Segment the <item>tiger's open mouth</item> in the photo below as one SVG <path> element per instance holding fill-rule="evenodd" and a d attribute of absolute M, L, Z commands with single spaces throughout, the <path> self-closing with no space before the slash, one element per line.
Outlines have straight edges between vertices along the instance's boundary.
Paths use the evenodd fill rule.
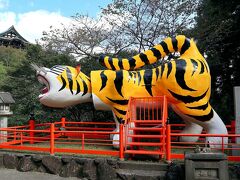
<path fill-rule="evenodd" d="M 40 83 L 45 86 L 45 87 L 41 89 L 41 94 L 39 95 L 39 99 L 40 99 L 49 92 L 50 88 L 49 82 L 48 82 L 46 78 L 40 75 L 37 75 L 37 78 Z"/>

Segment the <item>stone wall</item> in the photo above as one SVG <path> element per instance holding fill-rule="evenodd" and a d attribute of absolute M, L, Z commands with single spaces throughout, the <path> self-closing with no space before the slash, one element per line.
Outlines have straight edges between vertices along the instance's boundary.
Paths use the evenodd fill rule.
<path fill-rule="evenodd" d="M 62 177 L 75 177 L 92 180 L 137 180 L 156 180 L 160 179 L 173 180 L 178 180 L 185 179 L 184 176 L 185 169 L 184 168 L 184 164 L 180 163 L 172 163 L 168 165 L 165 163 L 160 163 L 145 161 L 121 161 L 117 159 L 103 158 L 85 158 L 77 156 L 53 156 L 49 155 L 29 154 L 22 154 L 1 152 L 0 155 L 0 168 L 4 168 L 15 169 L 19 171 L 25 172 L 30 171 L 34 171 L 53 174 L 58 175 Z M 240 179 L 240 163 L 229 164 L 229 180 L 235 180 Z"/>
<path fill-rule="evenodd" d="M 53 174 L 58 175 L 62 177 L 76 177 L 90 179 L 94 180 L 97 179 L 103 180 L 112 179 L 119 179 L 115 170 L 117 165 L 117 160 L 113 159 L 96 158 L 96 159 L 65 156 L 38 155 L 11 154 L 7 154 L 3 153 L 4 154 L 0 154 L 0 167 L 5 168 L 12 169 L 16 169 L 19 171 L 25 172 L 30 171 L 34 171 Z"/>

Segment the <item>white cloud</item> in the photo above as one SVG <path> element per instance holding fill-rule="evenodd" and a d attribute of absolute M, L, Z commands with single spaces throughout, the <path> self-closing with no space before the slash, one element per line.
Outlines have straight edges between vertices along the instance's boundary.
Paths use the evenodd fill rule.
<path fill-rule="evenodd" d="M 16 14 L 12 12 L 3 12 L 5 13 L 0 13 L 0 32 L 7 30 L 10 26 L 15 24 L 16 22 Z"/>
<path fill-rule="evenodd" d="M 0 9 L 4 9 L 8 7 L 9 3 L 9 0 L 0 0 Z"/>
<path fill-rule="evenodd" d="M 38 11 L 33 11 L 20 14 L 16 14 L 12 12 L 8 12 L 0 13 L 0 32 L 7 30 L 11 25 L 14 25 L 18 32 L 27 40 L 32 43 L 36 42 L 35 41 L 35 40 L 39 40 L 42 36 L 42 32 L 44 31 L 48 31 L 50 26 L 52 26 L 55 28 L 61 28 L 61 24 L 67 25 L 71 23 L 72 19 L 63 16 L 58 12 L 50 12 L 43 10 L 36 10 Z"/>

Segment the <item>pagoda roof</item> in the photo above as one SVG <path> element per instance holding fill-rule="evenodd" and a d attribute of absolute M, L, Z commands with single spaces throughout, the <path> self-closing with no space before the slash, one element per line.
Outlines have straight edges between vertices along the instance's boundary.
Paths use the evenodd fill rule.
<path fill-rule="evenodd" d="M 0 92 L 0 104 L 4 103 L 5 104 L 11 104 L 15 103 L 15 102 L 12 96 L 9 92 Z"/>
<path fill-rule="evenodd" d="M 20 41 L 19 40 L 25 43 L 29 43 L 28 41 L 19 34 L 13 25 L 9 28 L 9 29 L 1 33 L 0 34 L 0 39 L 7 40 L 16 40 Z M 8 35 L 11 34 L 11 36 Z"/>

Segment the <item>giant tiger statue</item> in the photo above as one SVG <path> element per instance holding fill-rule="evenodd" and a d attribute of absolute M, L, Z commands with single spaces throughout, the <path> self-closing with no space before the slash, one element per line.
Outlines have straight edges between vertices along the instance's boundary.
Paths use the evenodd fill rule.
<path fill-rule="evenodd" d="M 186 126 L 182 133 L 200 134 L 204 128 L 208 134 L 227 134 L 227 130 L 221 119 L 211 106 L 209 102 L 211 90 L 211 79 L 209 67 L 206 61 L 199 51 L 194 41 L 189 39 L 182 35 L 172 38 L 167 38 L 159 44 L 148 50 L 128 59 L 121 59 L 104 56 L 100 56 L 100 63 L 110 70 L 102 70 L 92 71 L 90 77 L 82 73 L 79 66 L 75 68 L 69 66 L 57 65 L 49 69 L 44 67 L 40 67 L 33 65 L 37 72 L 38 81 L 46 86 L 39 96 L 40 103 L 50 107 L 62 108 L 86 102 L 93 102 L 96 109 L 113 111 L 116 123 L 116 131 L 119 131 L 119 123 L 126 120 L 126 114 L 128 101 L 131 96 L 137 97 L 148 96 L 157 96 L 166 95 L 173 110 L 180 115 L 186 124 Z M 180 52 L 180 58 L 172 60 L 152 69 L 133 71 L 147 64 L 151 64 L 174 52 Z M 205 140 L 211 143 L 222 143 L 222 137 L 209 137 Z M 197 141 L 198 137 L 181 137 L 181 141 Z M 114 135 L 113 140 L 119 139 L 118 135 Z M 227 143 L 227 138 L 224 138 L 224 143 Z"/>

